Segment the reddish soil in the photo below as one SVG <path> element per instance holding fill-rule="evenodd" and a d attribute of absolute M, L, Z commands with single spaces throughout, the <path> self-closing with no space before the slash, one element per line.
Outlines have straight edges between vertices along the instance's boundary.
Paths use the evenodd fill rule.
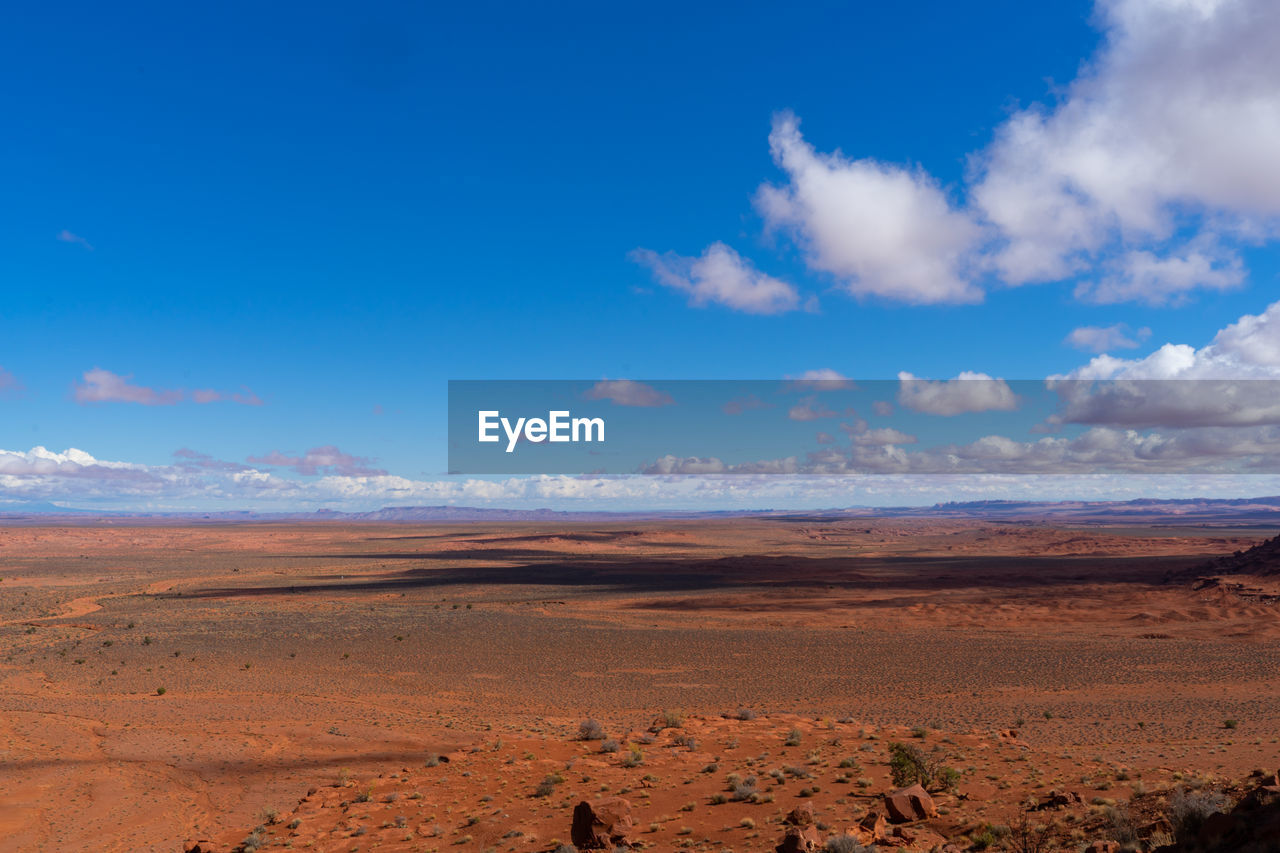
<path fill-rule="evenodd" d="M 0 528 L 0 851 L 181 850 L 185 839 L 209 839 L 229 849 L 261 824 L 265 844 L 317 850 L 546 850 L 567 839 L 573 803 L 626 789 L 637 821 L 636 840 L 656 849 L 771 850 L 781 836 L 779 818 L 803 800 L 832 832 L 857 821 L 889 788 L 886 743 L 905 738 L 945 752 L 962 781 L 909 849 L 1015 822 L 1025 802 L 1055 788 L 1080 791 L 1084 802 L 1054 818 L 1062 844 L 1090 840 L 1106 807 L 1192 780 L 1233 779 L 1280 764 L 1280 606 L 1249 583 L 1194 583 L 1194 568 L 1262 541 L 1275 531 L 1173 528 L 1079 528 L 929 520 L 738 521 L 601 524 L 77 526 Z M 584 717 L 595 717 L 622 744 L 618 754 L 572 738 Z M 759 777 L 759 801 L 717 803 L 731 773 Z M 662 709 L 684 709 L 682 726 L 645 734 Z M 760 715 L 748 722 L 721 716 L 742 706 Z M 633 741 L 644 754 L 637 767 L 623 766 Z M 542 780 L 559 775 L 547 796 L 533 796 Z"/>

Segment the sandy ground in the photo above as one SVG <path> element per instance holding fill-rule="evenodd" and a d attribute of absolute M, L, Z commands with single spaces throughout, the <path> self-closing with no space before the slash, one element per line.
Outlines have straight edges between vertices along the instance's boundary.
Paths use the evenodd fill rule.
<path fill-rule="evenodd" d="M 658 848 L 772 850 L 778 817 L 803 797 L 834 827 L 853 821 L 888 787 L 885 744 L 923 727 L 923 742 L 946 751 L 964 779 L 937 831 L 972 832 L 985 821 L 1009 822 L 1024 799 L 1070 783 L 1090 800 L 1124 800 L 1132 789 L 1280 767 L 1280 622 L 1275 604 L 1167 580 L 1170 573 L 1253 544 L 1276 531 L 1169 528 L 1060 529 L 1039 525 L 860 520 L 712 521 L 577 525 L 277 525 L 0 527 L 0 850 L 181 850 L 185 839 L 240 840 L 275 814 L 301 820 L 275 841 L 318 850 L 545 849 L 566 838 L 574 798 L 628 789 L 646 842 Z M 785 774 L 769 802 L 712 804 L 730 772 L 760 775 L 788 766 L 810 767 L 811 779 Z M 584 717 L 597 718 L 623 745 L 654 737 L 636 768 L 573 737 Z M 662 709 L 683 709 L 682 727 L 645 734 Z M 532 796 L 540 780 L 564 776 L 549 796 Z M 760 716 L 747 722 L 721 716 L 743 706 Z M 802 731 L 801 747 L 782 745 L 792 728 Z"/>

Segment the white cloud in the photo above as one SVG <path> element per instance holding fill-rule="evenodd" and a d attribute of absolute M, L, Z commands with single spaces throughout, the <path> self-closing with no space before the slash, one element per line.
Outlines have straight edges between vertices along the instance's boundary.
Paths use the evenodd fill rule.
<path fill-rule="evenodd" d="M 1097 281 L 1080 282 L 1075 289 L 1075 295 L 1084 301 L 1100 304 L 1112 304 L 1122 302 L 1141 302 L 1154 305 L 1183 304 L 1196 289 L 1224 290 L 1236 287 L 1244 283 L 1245 275 L 1241 260 L 1234 254 L 1211 253 L 1187 246 L 1181 253 L 1161 257 L 1149 251 L 1141 250 L 1127 252 L 1110 264 L 1111 270 Z"/>
<path fill-rule="evenodd" d="M 1151 335 L 1151 329 L 1144 327 L 1132 332 L 1126 324 L 1120 323 L 1106 327 L 1086 326 L 1076 328 L 1064 339 L 1064 343 L 1075 348 L 1096 353 L 1101 353 L 1114 349 L 1131 349 L 1137 347 Z"/>
<path fill-rule="evenodd" d="M 609 400 L 616 405 L 635 407 L 655 407 L 675 404 L 673 399 L 668 394 L 643 383 L 631 380 L 609 380 L 605 379 L 596 383 L 584 393 L 583 398 L 593 400 Z"/>
<path fill-rule="evenodd" d="M 795 377 L 788 376 L 784 390 L 816 390 L 820 391 L 851 390 L 855 388 L 855 383 L 850 379 L 832 368 L 820 368 L 807 370 Z"/>
<path fill-rule="evenodd" d="M 1105 355 L 1098 356 L 1085 365 L 1055 379 L 1280 379 L 1280 302 L 1270 304 L 1260 315 L 1246 315 L 1218 332 L 1210 343 L 1198 349 L 1190 345 L 1167 343 L 1148 356 L 1138 359 L 1126 359 Z"/>
<path fill-rule="evenodd" d="M 1102 354 L 1077 369 L 1049 379 L 1049 385 L 1059 397 L 1061 410 L 1048 420 L 1050 429 L 1065 423 L 1100 424 L 1131 427 L 1161 426 L 1175 428 L 1250 426 L 1280 424 L 1280 301 L 1258 315 L 1246 315 L 1218 332 L 1205 347 L 1167 343 L 1143 358 L 1126 359 Z"/>
<path fill-rule="evenodd" d="M 755 203 L 767 226 L 793 235 L 811 269 L 832 276 L 852 294 L 918 304 L 979 302 L 988 285 L 1075 280 L 1078 299 L 1099 303 L 1180 304 L 1199 291 L 1238 287 L 1247 277 L 1239 251 L 1280 237 L 1280 71 L 1280 5 L 1271 0 L 1098 0 L 1096 18 L 1104 31 L 1101 46 L 1056 102 L 1019 109 L 995 130 L 990 144 L 973 154 L 967 184 L 954 199 L 923 169 L 818 150 L 801 136 L 798 120 L 787 112 L 776 116 L 769 139 L 772 155 L 786 180 L 759 188 Z M 673 284 L 693 292 L 695 284 L 686 277 Z"/>
<path fill-rule="evenodd" d="M 940 186 L 925 173 L 867 159 L 850 160 L 838 153 L 820 154 L 800 135 L 798 119 L 788 113 L 776 117 L 769 141 L 775 163 L 787 173 L 788 183 L 781 187 L 766 185 L 760 188 L 756 203 L 769 227 L 785 229 L 796 236 L 813 268 L 834 275 L 850 293 L 915 303 L 980 302 L 983 292 L 968 279 L 969 258 L 980 237 L 980 230 L 968 215 L 954 209 Z"/>
<path fill-rule="evenodd" d="M 899 389 L 897 399 L 900 405 L 918 412 L 944 416 L 990 411 L 1008 411 L 1017 408 L 1017 397 L 1004 380 L 993 378 L 983 373 L 964 371 L 952 380 L 927 380 L 917 378 L 907 371 L 898 373 Z"/>
<path fill-rule="evenodd" d="M 1097 5 L 1106 34 L 1101 52 L 1084 68 L 1055 109 L 1036 107 L 1016 113 L 997 133 L 995 141 L 981 157 L 981 174 L 971 196 L 978 211 L 996 227 L 1004 243 L 992 259 L 1001 277 L 1011 283 L 1061 279 L 1086 269 L 1120 242 L 1144 250 L 1121 261 L 1122 273 L 1111 283 L 1085 288 L 1084 296 L 1105 301 L 1135 298 L 1159 303 L 1194 286 L 1223 287 L 1235 283 L 1238 271 L 1179 249 L 1171 255 L 1155 250 L 1189 229 L 1196 235 L 1254 236 L 1269 233 L 1280 208 L 1280 96 L 1274 81 L 1280 77 L 1280 7 L 1269 0 L 1104 0 Z"/>
<path fill-rule="evenodd" d="M 853 444 L 860 446 L 884 446 L 906 444 L 914 444 L 918 441 L 916 437 L 893 428 L 884 427 L 867 430 L 853 436 Z"/>
<path fill-rule="evenodd" d="M 66 229 L 64 229 L 58 233 L 56 238 L 58 241 L 78 245 L 87 250 L 93 251 L 94 247 L 83 237 L 72 232 Z"/>
<path fill-rule="evenodd" d="M 659 283 L 688 294 L 691 305 L 703 307 L 709 304 L 720 304 L 739 311 L 755 314 L 776 314 L 794 310 L 800 305 L 799 293 L 792 285 L 757 270 L 730 247 L 718 241 L 709 246 L 699 258 L 689 258 L 669 253 L 661 255 L 646 249 L 635 250 L 630 257 L 650 269 Z"/>
<path fill-rule="evenodd" d="M 132 376 L 115 374 L 110 371 L 95 367 L 83 374 L 83 381 L 73 387 L 74 399 L 79 403 L 124 402 L 153 406 L 160 405 L 173 405 L 181 401 L 183 395 L 180 390 L 159 390 L 130 383 Z"/>
<path fill-rule="evenodd" d="M 1096 475 L 1095 463 L 1108 458 L 1118 464 L 1164 445 L 1159 442 L 1144 444 L 1128 431 L 1098 430 L 1064 450 L 1062 439 L 1047 439 L 1027 445 L 1003 439 L 943 450 L 918 460 L 896 446 L 854 448 L 861 471 L 881 473 L 872 477 L 845 477 L 854 463 L 848 455 L 836 454 L 824 465 L 812 460 L 785 459 L 733 466 L 716 459 L 666 457 L 654 465 L 670 475 L 610 477 L 540 476 L 481 479 L 415 480 L 393 475 L 291 479 L 260 470 L 211 467 L 196 474 L 181 466 L 152 466 L 99 459 L 81 450 L 0 451 L 0 511 L 12 501 L 54 501 L 74 507 L 114 508 L 144 511 L 221 510 L 295 511 L 320 508 L 364 510 L 394 505 L 449 505 L 576 509 L 710 509 L 922 504 L 969 499 L 1121 499 L 1127 497 L 1230 497 L 1280 493 L 1280 478 L 1260 475 L 1178 475 L 1194 467 L 1174 461 L 1174 456 L 1216 453 L 1235 457 L 1249 449 L 1280 453 L 1280 434 L 1258 430 L 1247 446 L 1219 431 L 1199 431 L 1168 446 L 1164 475 Z M 1016 470 L 1040 470 L 1036 477 L 995 473 L 999 466 Z M 961 478 L 924 473 L 931 469 L 966 474 Z"/>

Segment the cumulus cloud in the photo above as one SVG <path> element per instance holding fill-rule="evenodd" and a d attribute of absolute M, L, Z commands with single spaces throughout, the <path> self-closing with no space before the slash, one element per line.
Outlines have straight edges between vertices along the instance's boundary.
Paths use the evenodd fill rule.
<path fill-rule="evenodd" d="M 591 400 L 609 400 L 616 405 L 635 407 L 653 407 L 673 405 L 674 401 L 669 394 L 660 391 L 646 384 L 631 380 L 600 380 L 584 393 L 584 398 Z"/>
<path fill-rule="evenodd" d="M 1280 302 L 1274 302 L 1259 315 L 1246 315 L 1218 332 L 1210 343 L 1200 348 L 1185 344 L 1167 343 L 1143 358 L 1127 359 L 1106 355 L 1097 356 L 1085 365 L 1054 379 L 1280 379 Z"/>
<path fill-rule="evenodd" d="M 720 304 L 735 310 L 756 314 L 776 314 L 794 310 L 799 307 L 800 297 L 794 286 L 757 270 L 730 247 L 719 241 L 710 245 L 699 258 L 690 258 L 668 253 L 661 255 L 646 249 L 635 250 L 631 255 L 633 260 L 649 268 L 657 281 L 665 286 L 687 293 L 691 305 L 702 307 L 711 304 Z"/>
<path fill-rule="evenodd" d="M 1104 45 L 1053 110 L 1037 106 L 1017 113 L 999 130 L 991 147 L 982 156 L 981 176 L 972 193 L 975 206 L 1002 238 L 992 262 L 1003 278 L 1010 283 L 1061 279 L 1085 269 L 1117 244 L 1150 244 L 1121 260 L 1122 273 L 1110 283 L 1085 286 L 1084 295 L 1104 302 L 1125 299 L 1162 302 L 1193 287 L 1226 287 L 1238 282 L 1238 263 L 1229 257 L 1224 264 L 1182 247 L 1162 257 L 1155 247 L 1175 244 L 1189 227 L 1194 236 L 1270 234 L 1280 209 L 1280 170 L 1273 152 L 1280 148 L 1280 94 L 1273 83 L 1280 74 L 1280 51 L 1276 50 L 1280 8 L 1268 0 L 1104 0 L 1097 7 L 1105 32 Z"/>
<path fill-rule="evenodd" d="M 776 116 L 769 139 L 772 156 L 789 179 L 784 186 L 763 185 L 757 195 L 757 206 L 769 227 L 791 232 L 805 251 L 809 266 L 832 275 L 854 296 L 875 296 L 912 303 L 979 302 L 983 293 L 969 278 L 970 260 L 982 233 L 970 216 L 954 208 L 939 184 L 923 172 L 867 159 L 851 160 L 838 153 L 820 154 L 801 136 L 798 119 L 789 113 Z"/>
<path fill-rule="evenodd" d="M 832 277 L 852 294 L 918 304 L 979 302 L 989 285 L 1072 280 L 1078 299 L 1096 303 L 1182 304 L 1199 291 L 1238 287 L 1246 278 L 1240 249 L 1280 237 L 1280 115 L 1280 6 L 1270 0 L 1098 0 L 1095 17 L 1103 30 L 1102 44 L 1056 101 L 1017 110 L 995 129 L 991 143 L 973 154 L 966 184 L 951 194 L 921 168 L 818 150 L 801 135 L 798 118 L 786 112 L 775 116 L 768 144 L 785 181 L 760 186 L 755 202 L 767 228 L 792 235 L 810 268 Z M 692 291 L 696 283 L 686 275 L 673 285 Z"/>
<path fill-rule="evenodd" d="M 1004 380 L 993 378 L 983 373 L 964 371 L 953 380 L 930 380 L 920 379 L 905 371 L 899 373 L 898 403 L 911 410 L 934 415 L 947 416 L 988 411 L 1009 411 L 1017 408 L 1017 397 Z"/>
<path fill-rule="evenodd" d="M 333 445 L 311 448 L 302 455 L 291 455 L 275 450 L 261 456 L 252 456 L 245 460 L 251 464 L 290 468 L 297 473 L 305 476 L 328 475 L 337 475 L 347 477 L 379 476 L 387 474 L 384 470 L 371 467 L 373 460 L 366 457 L 356 456 L 343 452 Z"/>
<path fill-rule="evenodd" d="M 1139 347 L 1141 342 L 1150 337 L 1151 330 L 1145 327 L 1132 331 L 1124 322 L 1105 327 L 1085 326 L 1076 328 L 1064 339 L 1064 343 L 1077 349 L 1098 353 L 1102 353 L 1114 349 L 1130 349 Z"/>
<path fill-rule="evenodd" d="M 1167 343 L 1144 357 L 1129 359 L 1103 354 L 1067 374 L 1050 377 L 1047 384 L 1059 397 L 1061 410 L 1048 421 L 1050 429 L 1067 423 L 1170 427 L 1175 428 L 1249 426 L 1280 423 L 1280 301 L 1256 315 L 1246 315 L 1219 331 L 1208 344 L 1198 348 L 1191 345 Z"/>

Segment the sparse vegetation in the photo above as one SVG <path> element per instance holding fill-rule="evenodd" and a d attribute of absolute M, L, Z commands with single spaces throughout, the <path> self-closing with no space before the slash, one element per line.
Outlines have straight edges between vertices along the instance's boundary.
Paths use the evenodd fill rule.
<path fill-rule="evenodd" d="M 593 719 L 585 719 L 579 725 L 576 739 L 585 741 L 592 740 L 600 740 L 605 738 L 606 734 L 601 724 L 597 721 Z"/>
<path fill-rule="evenodd" d="M 899 742 L 891 742 L 888 746 L 890 761 L 890 768 L 893 784 L 897 787 L 903 787 L 918 783 L 929 791 L 952 790 L 962 777 L 958 771 L 945 765 L 946 755 L 940 751 L 928 754 L 915 745 Z"/>
<path fill-rule="evenodd" d="M 1195 791 L 1180 787 L 1170 796 L 1167 809 L 1167 816 L 1175 837 L 1179 842 L 1194 839 L 1205 819 L 1213 814 L 1227 810 L 1230 806 L 1230 800 L 1224 794 L 1212 789 Z"/>

